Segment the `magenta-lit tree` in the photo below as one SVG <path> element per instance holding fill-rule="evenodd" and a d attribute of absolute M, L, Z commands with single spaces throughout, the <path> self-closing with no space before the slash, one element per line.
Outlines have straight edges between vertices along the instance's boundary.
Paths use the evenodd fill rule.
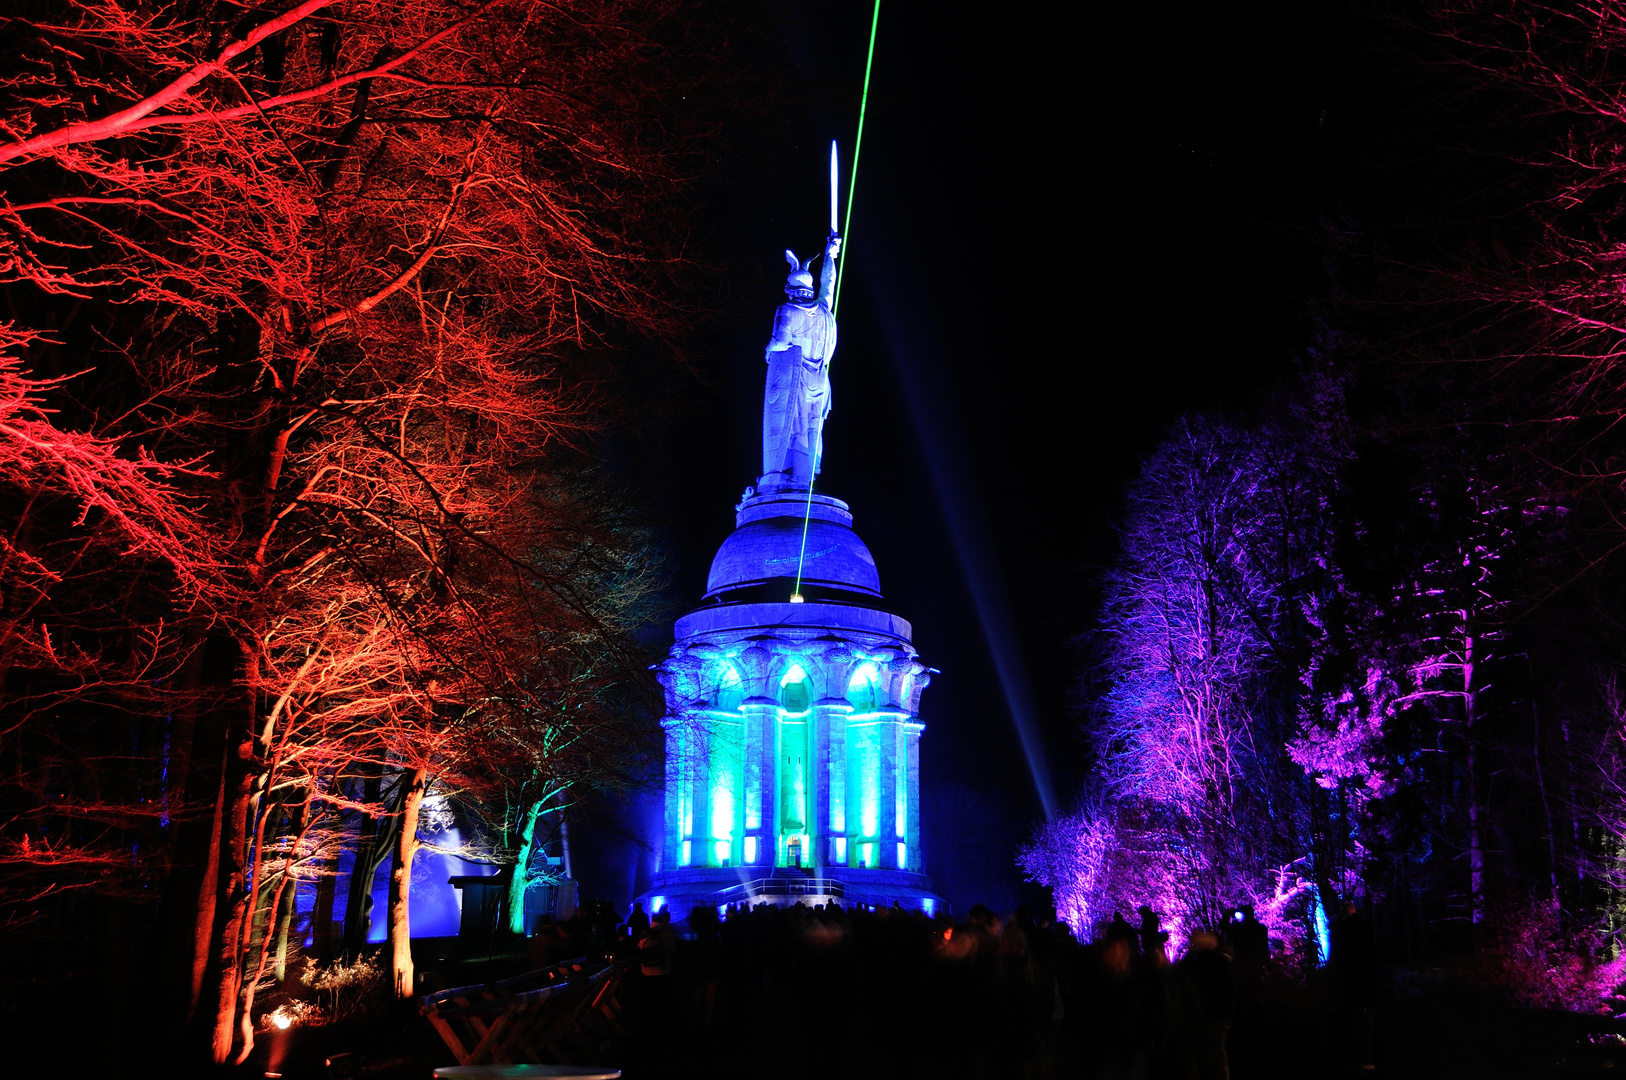
<path fill-rule="evenodd" d="M 1231 904 L 1274 897 L 1282 869 L 1299 864 L 1317 850 L 1306 774 L 1285 752 L 1301 708 L 1299 674 L 1309 658 L 1310 618 L 1324 580 L 1329 473 L 1325 451 L 1286 422 L 1256 431 L 1193 418 L 1179 425 L 1146 464 L 1131 493 L 1121 536 L 1121 558 L 1109 578 L 1098 641 L 1110 683 L 1089 709 L 1087 726 L 1096 747 L 1098 784 L 1085 809 L 1042 830 L 1021 857 L 1029 875 L 1050 885 L 1071 915 L 1091 923 L 1114 910 L 1148 903 L 1187 931 L 1217 926 Z"/>

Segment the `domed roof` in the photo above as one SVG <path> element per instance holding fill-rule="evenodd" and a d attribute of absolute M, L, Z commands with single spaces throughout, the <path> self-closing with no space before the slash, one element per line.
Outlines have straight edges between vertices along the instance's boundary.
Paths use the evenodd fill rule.
<path fill-rule="evenodd" d="M 800 560 L 803 586 L 857 595 L 852 599 L 880 598 L 878 571 L 872 554 L 851 527 L 851 515 L 845 503 L 827 496 L 814 495 L 810 506 L 806 495 L 787 492 L 755 496 L 740 504 L 736 529 L 724 542 L 713 559 L 707 582 L 706 600 L 731 600 L 730 592 L 764 586 L 777 579 L 795 580 Z M 805 556 L 803 552 L 804 514 L 806 518 Z"/>

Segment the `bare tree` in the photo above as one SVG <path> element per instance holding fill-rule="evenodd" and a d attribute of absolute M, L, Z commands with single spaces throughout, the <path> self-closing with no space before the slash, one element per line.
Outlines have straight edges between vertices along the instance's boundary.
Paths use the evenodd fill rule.
<path fill-rule="evenodd" d="M 0 159 L 0 284 L 43 325 L 96 313 L 101 322 L 74 330 L 76 353 L 94 358 L 100 392 L 70 404 L 107 428 L 47 462 L 175 579 L 159 597 L 131 598 L 120 625 L 175 669 L 203 637 L 228 642 L 234 659 L 195 671 L 226 754 L 217 785 L 185 810 L 209 836 L 189 963 L 193 993 L 208 998 L 215 1061 L 249 1051 L 254 984 L 274 948 L 272 926 L 297 867 L 332 856 L 333 815 L 383 811 L 343 806 L 357 765 L 409 774 L 393 840 L 397 876 L 408 873 L 418 837 L 409 824 L 427 783 L 479 801 L 533 739 L 548 747 L 548 775 L 602 784 L 615 740 L 587 732 L 614 717 L 580 703 L 640 677 L 618 617 L 641 593 L 627 544 L 595 544 L 580 511 L 549 476 L 589 432 L 594 405 L 577 380 L 585 353 L 632 333 L 665 340 L 678 322 L 671 286 L 683 243 L 671 199 L 683 144 L 641 101 L 681 77 L 660 61 L 670 8 L 605 2 L 567 11 L 502 0 L 467 8 L 440 0 L 308 1 L 243 19 L 238 8 L 150 9 L 108 3 L 38 3 L 11 19 Z M 410 992 L 404 877 L 390 913 L 398 991 Z M 12 696 L 5 704 L 20 729 L 39 719 Z M 18 621 L 17 642 L 51 643 Z M 198 614 L 202 631 L 174 621 L 173 611 Z M 618 588 L 596 593 L 602 573 L 620 574 Z M 19 455 L 40 453 L 8 429 Z"/>

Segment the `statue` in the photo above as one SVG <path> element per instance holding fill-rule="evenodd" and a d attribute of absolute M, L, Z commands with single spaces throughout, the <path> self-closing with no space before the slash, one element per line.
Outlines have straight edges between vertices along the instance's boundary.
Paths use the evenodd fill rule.
<path fill-rule="evenodd" d="M 822 458 L 822 428 L 832 406 L 828 368 L 836 343 L 836 323 L 832 308 L 841 238 L 833 229 L 826 244 L 817 295 L 810 270 L 813 259 L 802 262 L 788 249 L 785 254 L 791 268 L 785 285 L 786 300 L 776 311 L 772 336 L 766 348 L 767 373 L 763 417 L 763 488 L 810 486 L 820 470 Z"/>

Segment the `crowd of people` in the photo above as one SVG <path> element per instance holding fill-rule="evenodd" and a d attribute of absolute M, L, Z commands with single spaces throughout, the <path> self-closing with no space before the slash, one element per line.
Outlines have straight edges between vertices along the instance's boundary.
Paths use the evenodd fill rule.
<path fill-rule="evenodd" d="M 696 908 L 677 926 L 670 911 L 633 911 L 627 923 L 615 925 L 614 955 L 630 966 L 627 1076 L 857 1077 L 1170 1078 L 1205 1080 L 1228 1077 L 1228 1056 L 1246 1052 L 1256 1035 L 1269 937 L 1248 907 L 1220 932 L 1192 934 L 1178 960 L 1170 956 L 1168 934 L 1148 907 L 1135 925 L 1118 915 L 1094 943 L 1082 943 L 1066 924 L 1023 907 L 1004 920 L 978 904 L 961 920 L 893 907 L 760 905 L 748 908 Z"/>

